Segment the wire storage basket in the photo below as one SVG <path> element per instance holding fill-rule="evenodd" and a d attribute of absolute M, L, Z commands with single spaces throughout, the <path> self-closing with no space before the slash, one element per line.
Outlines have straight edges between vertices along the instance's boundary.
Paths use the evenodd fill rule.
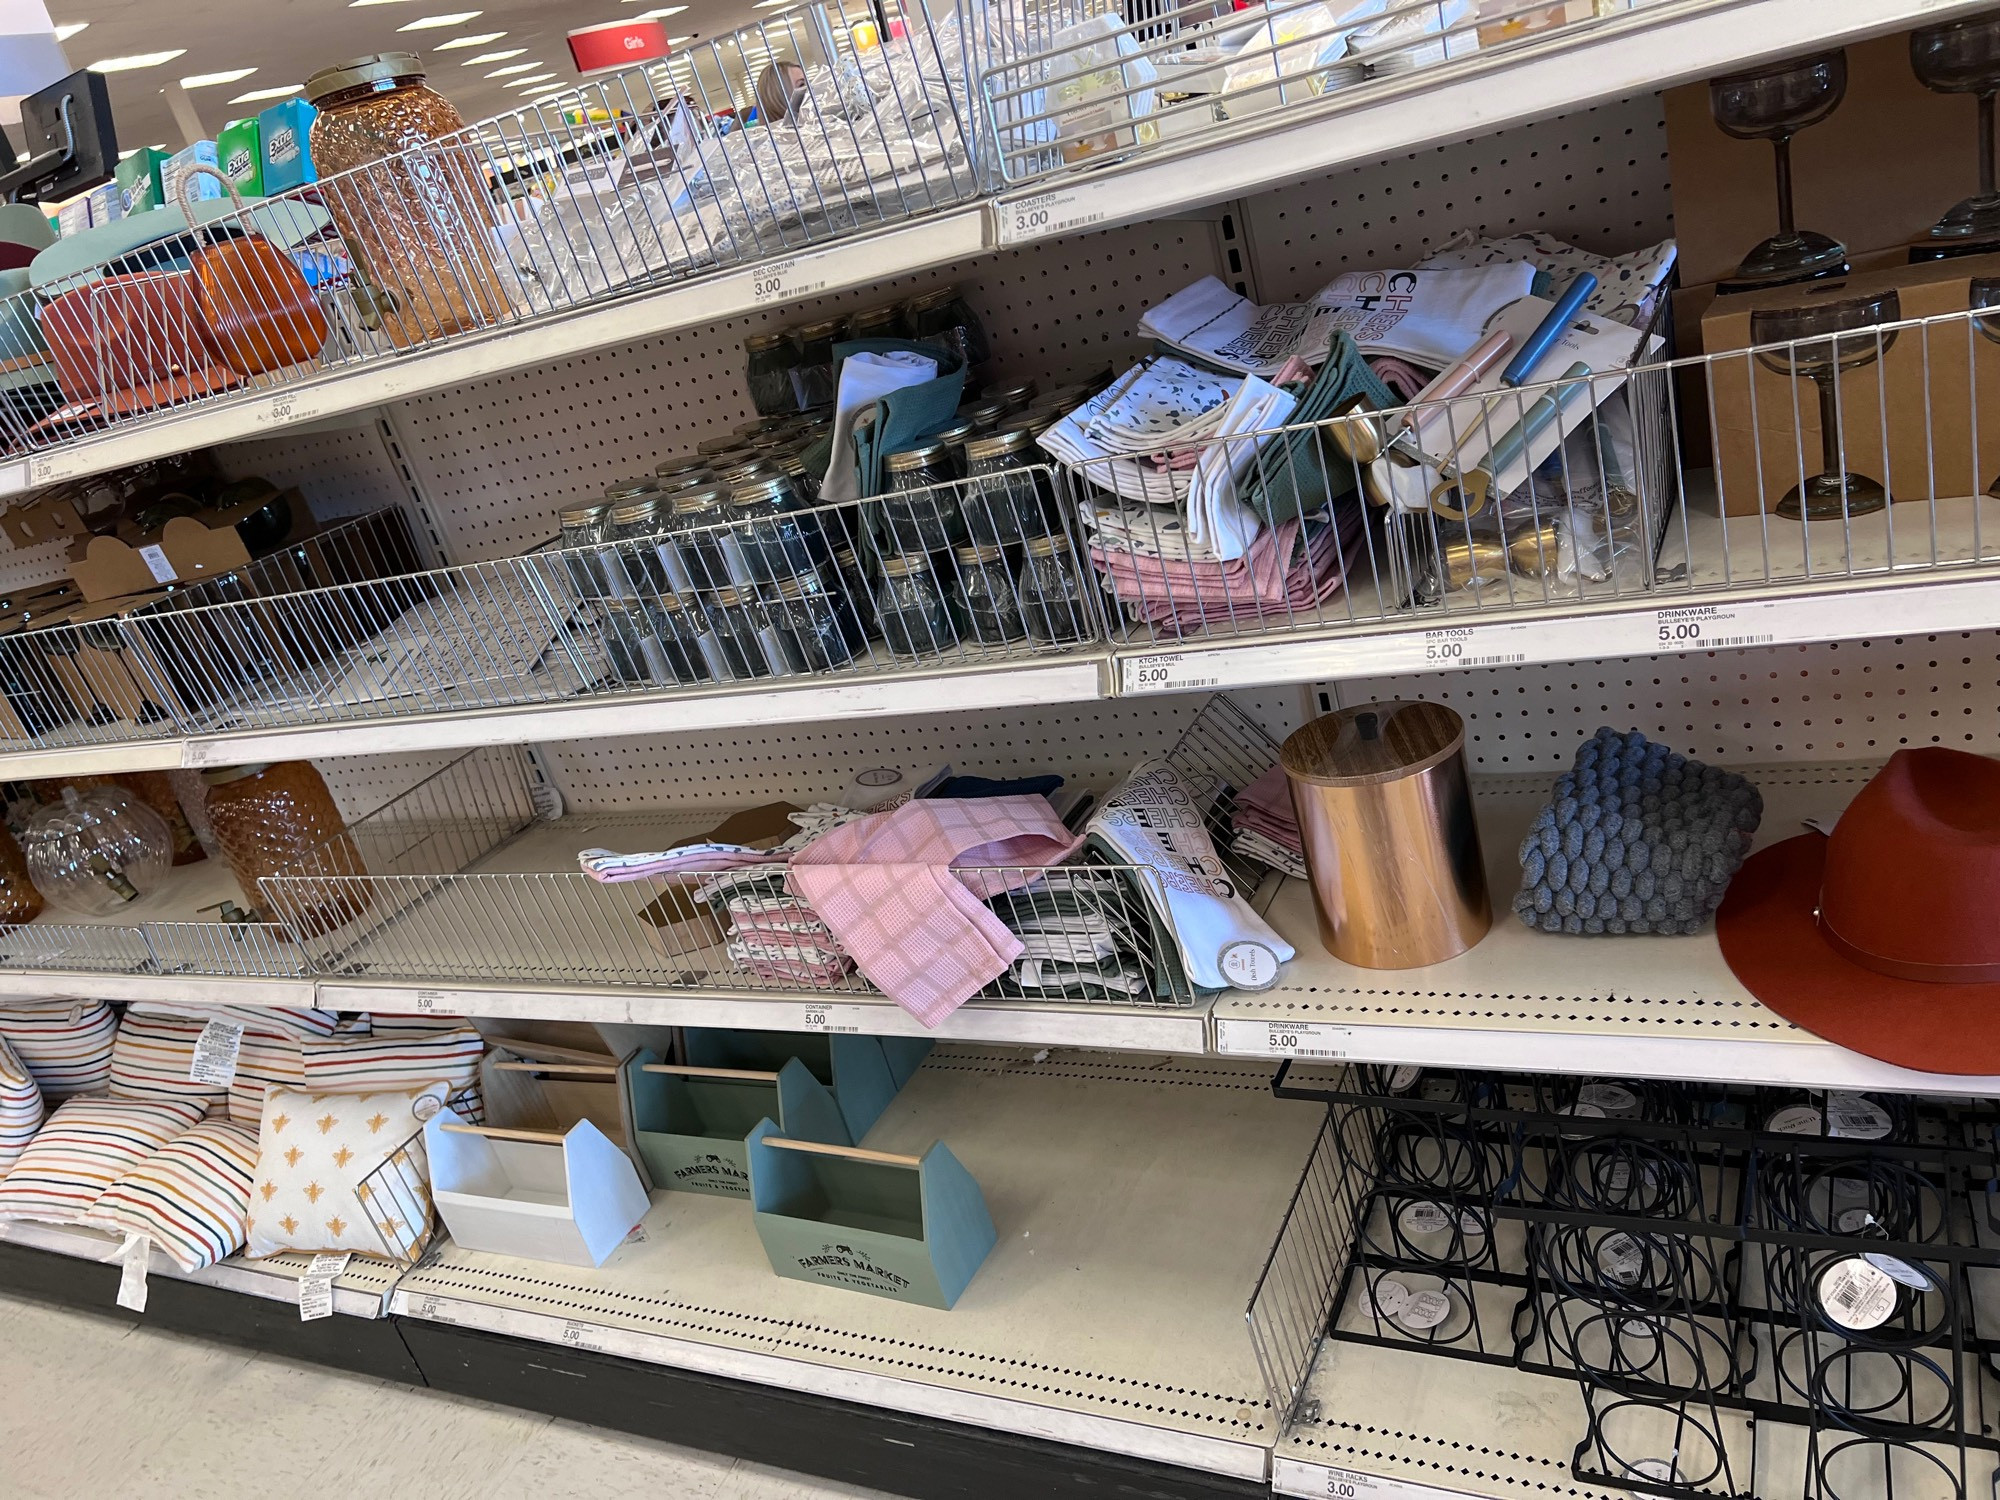
<path fill-rule="evenodd" d="M 1329 1117 L 1248 1314 L 1275 1400 L 1294 1422 L 1312 1423 L 1311 1368 L 1337 1344 L 1378 1351 L 1381 1358 L 1450 1357 L 1567 1382 L 1581 1396 L 1572 1466 L 1577 1481 L 1683 1499 L 1769 1493 L 1769 1472 L 1801 1471 L 1805 1495 L 1975 1494 L 1994 1474 L 1992 1335 L 1982 1312 L 2000 1256 L 1988 1193 L 1997 1167 L 1993 1117 L 1985 1102 L 1725 1085 L 1615 1081 L 1354 1065 L 1302 1080 L 1288 1064 L 1274 1087 L 1282 1097 L 1325 1101 Z"/>

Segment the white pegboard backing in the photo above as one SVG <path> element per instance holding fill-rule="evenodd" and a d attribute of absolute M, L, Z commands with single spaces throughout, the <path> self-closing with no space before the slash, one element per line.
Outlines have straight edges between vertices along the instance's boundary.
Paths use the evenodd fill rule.
<path fill-rule="evenodd" d="M 229 444 L 214 450 L 219 469 L 227 478 L 264 477 L 282 489 L 297 487 L 321 522 L 342 519 L 411 500 L 410 489 L 388 449 L 380 423 L 372 420 L 357 425 Z"/>
<path fill-rule="evenodd" d="M 947 763 L 959 773 L 1001 778 L 1054 771 L 1078 785 L 1104 790 L 1145 757 L 1164 753 L 1176 743 L 1208 695 L 1181 697 L 757 729 L 683 736 L 560 742 L 540 747 L 544 763 L 572 809 L 589 811 L 642 810 L 667 806 L 733 808 L 771 800 L 845 800 L 859 773 L 886 769 L 898 771 L 911 783 Z M 1274 688 L 1231 696 L 1278 741 L 1297 724 L 1304 701 L 1296 689 Z"/>
<path fill-rule="evenodd" d="M 1883 760 L 1900 748 L 1936 745 L 1983 754 L 2000 753 L 2000 633 L 1978 632 L 1609 660 L 1593 663 L 1497 668 L 1412 678 L 1350 682 L 1313 689 L 1321 707 L 1398 698 L 1441 701 L 1465 716 L 1472 768 L 1487 774 L 1560 771 L 1569 765 L 1581 740 L 1603 725 L 1641 732 L 1699 759 L 1724 764 L 1853 762 Z"/>
<path fill-rule="evenodd" d="M 1531 231 L 1545 231 L 1585 249 L 1611 255 L 1653 244 L 1673 234 L 1664 121 L 1659 95 L 1648 94 L 1481 137 L 1414 151 L 1266 192 L 1244 202 L 1256 287 L 1263 301 L 1304 300 L 1345 270 L 1407 267 L 1463 227 L 1493 238 Z"/>
<path fill-rule="evenodd" d="M 70 543 L 59 538 L 26 548 L 17 548 L 10 537 L 0 532 L 0 595 L 33 589 L 68 578 L 70 569 Z"/>
<path fill-rule="evenodd" d="M 1218 217 L 1135 225 L 1010 252 L 986 261 L 887 280 L 861 291 L 561 361 L 403 403 L 394 413 L 395 435 L 418 480 L 449 561 L 463 563 L 520 553 L 554 536 L 556 511 L 754 418 L 744 383 L 743 339 L 750 333 L 814 321 L 905 298 L 935 285 L 958 283 L 990 333 L 993 376 L 1059 384 L 1092 372 L 1139 347 L 1133 331 L 1143 308 L 1202 275 L 1226 273 L 1228 260 L 1218 245 Z"/>

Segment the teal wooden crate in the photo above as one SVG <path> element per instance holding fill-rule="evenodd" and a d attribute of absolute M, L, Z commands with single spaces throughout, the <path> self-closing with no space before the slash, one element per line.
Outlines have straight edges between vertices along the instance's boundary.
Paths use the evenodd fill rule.
<path fill-rule="evenodd" d="M 849 1140 L 860 1143 L 933 1046 L 927 1038 L 878 1037 L 828 1033 L 795 1033 L 688 1027 L 683 1033 L 682 1051 L 687 1063 L 694 1066 L 757 1071 L 776 1071 L 790 1058 L 800 1059 L 815 1077 L 832 1091 L 847 1125 Z"/>
<path fill-rule="evenodd" d="M 761 1120 L 775 1116 L 785 1133 L 803 1139 L 846 1145 L 852 1140 L 835 1099 L 798 1058 L 788 1058 L 777 1070 L 735 1069 L 665 1064 L 655 1052 L 643 1051 L 625 1075 L 629 1133 L 655 1187 L 747 1199 L 750 1194 L 746 1138 Z"/>
<path fill-rule="evenodd" d="M 934 1143 L 920 1158 L 787 1138 L 767 1119 L 752 1132 L 747 1141 L 754 1223 L 772 1266 L 778 1275 L 943 1309 L 951 1309 L 997 1241 L 995 1228 L 978 1183 L 943 1143 Z"/>

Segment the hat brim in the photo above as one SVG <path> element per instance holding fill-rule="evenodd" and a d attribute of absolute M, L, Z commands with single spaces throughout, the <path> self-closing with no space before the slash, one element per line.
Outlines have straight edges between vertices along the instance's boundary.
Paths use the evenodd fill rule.
<path fill-rule="evenodd" d="M 1898 979 L 1857 965 L 1834 950 L 1823 937 L 1816 916 L 1828 839 L 1807 833 L 1752 854 L 1734 878 L 1715 921 L 1723 956 L 1739 980 L 1769 1009 L 1815 1035 L 1869 1057 L 1914 1070 L 1944 1074 L 1985 1075 L 2000 1073 L 2000 983 L 1940 984 Z"/>

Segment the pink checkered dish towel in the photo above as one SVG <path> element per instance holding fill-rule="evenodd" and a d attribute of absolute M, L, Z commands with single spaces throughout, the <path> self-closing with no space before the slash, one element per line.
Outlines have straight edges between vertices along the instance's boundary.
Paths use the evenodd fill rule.
<path fill-rule="evenodd" d="M 1006 890 L 1020 889 L 1039 879 L 1041 868 L 1062 862 L 1080 845 L 1043 796 L 917 800 L 836 828 L 794 856 L 787 876 L 789 888 L 813 907 L 866 978 L 926 1026 L 936 1026 L 991 981 L 1000 976 L 1024 951 L 1021 941 L 981 901 Z M 952 872 L 997 866 L 963 877 Z"/>

